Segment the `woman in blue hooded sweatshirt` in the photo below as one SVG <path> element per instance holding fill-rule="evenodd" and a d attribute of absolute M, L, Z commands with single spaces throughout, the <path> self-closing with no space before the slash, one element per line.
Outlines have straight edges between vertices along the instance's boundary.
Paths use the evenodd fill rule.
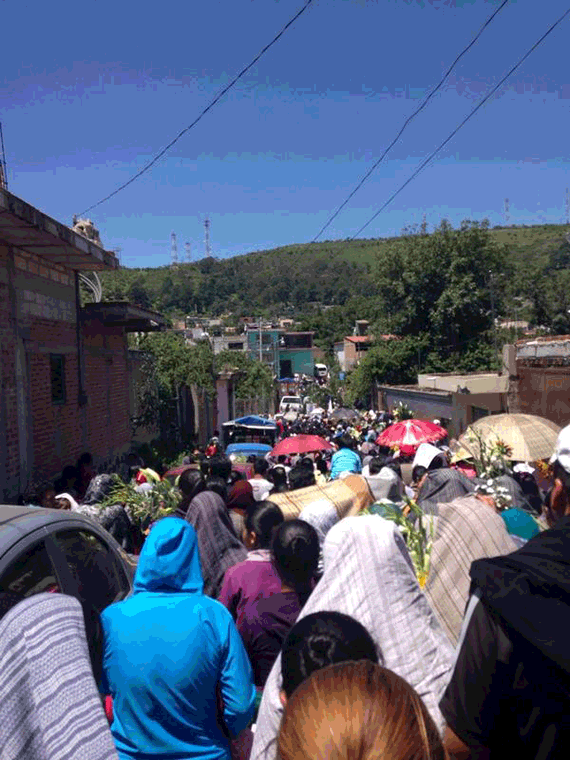
<path fill-rule="evenodd" d="M 110 606 L 102 614 L 104 648 L 102 692 L 113 695 L 114 718 L 111 730 L 121 760 L 185 760 L 189 758 L 230 760 L 229 735 L 235 736 L 248 725 L 254 711 L 255 693 L 249 661 L 231 615 L 223 605 L 203 594 L 203 585 L 196 533 L 189 523 L 177 517 L 167 517 L 154 526 L 145 542 L 136 570 L 133 595 L 126 600 Z"/>

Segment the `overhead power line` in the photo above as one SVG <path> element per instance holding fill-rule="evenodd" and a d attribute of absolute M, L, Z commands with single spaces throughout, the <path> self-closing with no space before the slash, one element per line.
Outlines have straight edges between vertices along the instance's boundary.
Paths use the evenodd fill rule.
<path fill-rule="evenodd" d="M 411 183 L 436 155 L 439 151 L 443 149 L 459 131 L 477 112 L 499 89 L 505 82 L 546 38 L 570 13 L 570 7 L 547 30 L 492 89 L 472 110 L 449 135 L 420 165 L 404 183 L 400 186 L 371 218 L 352 236 L 347 240 L 352 241 L 361 234 L 387 207 L 407 185 Z"/>
<path fill-rule="evenodd" d="M 304 13 L 315 0 L 306 0 L 305 5 L 292 17 L 272 40 L 255 56 L 253 60 L 236 75 L 229 84 L 225 86 L 203 110 L 193 122 L 179 132 L 177 136 L 172 140 L 141 169 L 128 180 L 102 199 L 81 212 L 78 216 L 83 216 L 90 211 L 101 205 L 127 187 L 146 172 L 160 160 L 167 152 L 211 110 L 221 99 L 261 58 L 285 33 L 303 13 Z"/>
<path fill-rule="evenodd" d="M 423 109 L 427 106 L 430 101 L 441 88 L 450 74 L 462 58 L 473 46 L 478 40 L 483 32 L 489 25 L 508 2 L 510 0 L 504 0 L 501 4 L 489 17 L 471 41 L 458 55 L 435 87 L 423 100 L 419 106 L 406 120 L 396 136 L 384 151 L 380 157 L 366 173 L 345 200 L 328 220 L 315 237 L 312 242 L 316 242 L 321 235 L 341 212 L 378 167 L 392 148 L 400 138 L 408 126 Z"/>

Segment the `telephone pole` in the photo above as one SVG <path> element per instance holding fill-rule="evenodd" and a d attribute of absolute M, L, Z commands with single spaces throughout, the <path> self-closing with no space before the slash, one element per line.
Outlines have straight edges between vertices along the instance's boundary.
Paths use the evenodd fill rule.
<path fill-rule="evenodd" d="M 189 263 L 191 262 L 191 246 L 190 242 L 186 242 L 185 245 L 185 250 L 186 262 Z"/>

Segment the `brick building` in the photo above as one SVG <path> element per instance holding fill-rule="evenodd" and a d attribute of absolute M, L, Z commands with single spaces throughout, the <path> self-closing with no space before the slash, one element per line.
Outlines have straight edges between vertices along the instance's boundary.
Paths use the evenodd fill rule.
<path fill-rule="evenodd" d="M 74 463 L 83 450 L 90 450 L 98 466 L 115 460 L 129 449 L 131 437 L 130 421 L 132 404 L 129 383 L 129 361 L 126 336 L 127 331 L 159 329 L 162 323 L 160 316 L 128 304 L 95 303 L 81 309 L 79 285 L 79 272 L 118 268 L 117 257 L 92 241 L 57 222 L 5 190 L 0 189 L 0 498 L 5 502 L 15 502 L 22 494 L 43 481 L 57 476 L 65 465 Z"/>
<path fill-rule="evenodd" d="M 514 358 L 514 367 L 510 368 L 511 381 L 510 396 L 510 410 L 542 416 L 563 427 L 570 423 L 570 335 L 540 337 L 519 341 L 511 349 L 511 365 Z"/>

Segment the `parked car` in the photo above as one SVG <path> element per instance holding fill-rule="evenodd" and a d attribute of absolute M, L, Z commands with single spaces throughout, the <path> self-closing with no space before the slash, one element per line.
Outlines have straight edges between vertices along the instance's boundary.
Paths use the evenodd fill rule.
<path fill-rule="evenodd" d="M 126 598 L 131 591 L 135 567 L 115 540 L 99 525 L 86 516 L 67 511 L 17 506 L 0 505 L 0 617 L 10 608 L 23 599 L 42 592 L 60 592 L 76 597 L 98 613 L 112 603 Z"/>

